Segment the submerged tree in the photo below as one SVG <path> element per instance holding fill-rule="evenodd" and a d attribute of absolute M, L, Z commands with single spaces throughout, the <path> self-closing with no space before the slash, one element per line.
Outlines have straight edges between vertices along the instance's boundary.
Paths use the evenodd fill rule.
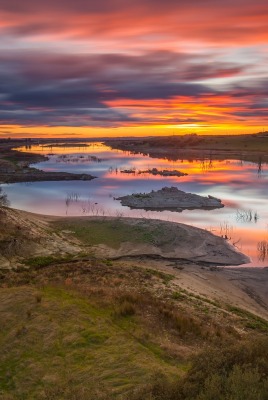
<path fill-rule="evenodd" d="M 9 206 L 9 201 L 6 194 L 3 191 L 1 187 L 0 188 L 0 206 Z"/>

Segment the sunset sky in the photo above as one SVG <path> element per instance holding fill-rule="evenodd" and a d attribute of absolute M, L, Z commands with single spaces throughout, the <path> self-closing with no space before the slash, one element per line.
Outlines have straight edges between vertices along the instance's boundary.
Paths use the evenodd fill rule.
<path fill-rule="evenodd" d="M 218 133 L 228 134 L 257 132 L 268 129 L 268 28 L 268 0 L 105 0 L 0 0 L 0 136 L 77 136 L 81 135 L 96 136 L 163 135 L 191 133 L 213 134 Z"/>

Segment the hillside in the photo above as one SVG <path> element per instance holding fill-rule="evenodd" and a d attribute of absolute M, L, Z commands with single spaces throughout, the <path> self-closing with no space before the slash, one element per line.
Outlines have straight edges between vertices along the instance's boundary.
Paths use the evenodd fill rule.
<path fill-rule="evenodd" d="M 257 277 L 256 271 L 244 273 L 243 269 L 231 270 L 218 269 L 211 264 L 203 265 L 184 259 L 157 258 L 137 255 L 107 258 L 107 249 L 118 251 L 123 241 L 127 221 L 89 219 L 82 224 L 80 219 L 52 219 L 2 207 L 0 216 L 3 229 L 0 238 L 2 257 L 7 239 L 13 238 L 15 244 L 9 247 L 9 266 L 0 270 L 0 312 L 3 317 L 0 339 L 0 396 L 2 400 L 25 399 L 49 400 L 54 399 L 129 399 L 133 400 L 152 399 L 175 400 L 210 399 L 210 391 L 215 390 L 213 380 L 218 380 L 218 395 L 226 392 L 234 400 L 242 398 L 237 396 L 254 388 L 251 399 L 265 399 L 267 359 L 262 357 L 268 350 L 267 332 L 268 328 L 265 299 L 259 285 L 258 297 L 253 295 L 254 284 L 248 294 L 244 290 Z M 149 242 L 156 239 L 145 225 L 142 230 L 134 224 L 132 231 L 133 245 L 139 246 L 141 237 Z M 260 275 L 265 289 L 266 270 L 261 270 Z M 242 274 L 245 285 L 241 287 L 237 281 Z M 218 365 L 218 376 L 211 366 Z M 253 334 L 256 344 L 250 343 Z M 229 385 L 235 376 L 235 384 Z M 252 362 L 257 368 L 249 367 Z"/>

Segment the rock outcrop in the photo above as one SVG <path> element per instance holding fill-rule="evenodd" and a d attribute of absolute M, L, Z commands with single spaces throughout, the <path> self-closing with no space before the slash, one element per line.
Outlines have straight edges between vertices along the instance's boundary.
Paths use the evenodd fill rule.
<path fill-rule="evenodd" d="M 220 199 L 210 196 L 206 197 L 195 194 L 187 193 L 180 190 L 175 187 L 165 187 L 160 190 L 147 193 L 142 193 L 129 195 L 117 198 L 116 200 L 119 200 L 123 206 L 127 206 L 131 208 L 137 209 L 158 210 L 168 210 L 181 212 L 185 209 L 211 209 L 220 208 L 224 207 Z"/>

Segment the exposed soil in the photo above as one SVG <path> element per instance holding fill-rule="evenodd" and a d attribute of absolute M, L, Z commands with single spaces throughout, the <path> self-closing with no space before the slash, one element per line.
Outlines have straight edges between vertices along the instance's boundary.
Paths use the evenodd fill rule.
<path fill-rule="evenodd" d="M 68 240 L 62 238 L 54 232 L 44 218 L 40 218 L 36 215 L 4 207 L 0 207 L 0 269 L 9 269 L 15 267 L 20 264 L 23 259 L 35 256 L 45 256 L 53 254 L 61 255 L 66 254 L 75 254 L 80 251 L 80 247 L 75 245 L 73 240 L 71 244 Z"/>

